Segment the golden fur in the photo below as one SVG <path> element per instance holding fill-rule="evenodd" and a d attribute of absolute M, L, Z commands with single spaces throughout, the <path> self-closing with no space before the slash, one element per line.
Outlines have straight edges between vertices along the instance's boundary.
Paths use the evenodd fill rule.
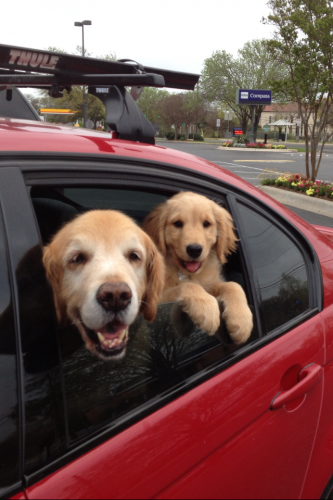
<path fill-rule="evenodd" d="M 102 359 L 119 359 L 124 355 L 128 334 L 128 328 L 140 311 L 149 322 L 155 318 L 159 296 L 163 289 L 164 281 L 164 265 L 163 260 L 151 239 L 139 228 L 133 220 L 120 212 L 108 210 L 94 210 L 81 215 L 63 227 L 54 237 L 51 243 L 44 248 L 43 261 L 49 281 L 52 287 L 58 320 L 62 322 L 69 318 L 78 328 L 88 349 Z M 115 307 L 111 291 L 118 301 Z M 122 310 L 118 309 L 121 300 Z M 126 300 L 122 300 L 125 292 Z"/>
<path fill-rule="evenodd" d="M 151 237 L 165 258 L 166 268 L 166 281 L 164 291 L 161 297 L 161 302 L 180 301 L 185 312 L 187 312 L 197 326 L 211 335 L 216 332 L 220 324 L 220 313 L 218 301 L 222 302 L 224 306 L 223 316 L 231 337 L 236 344 L 244 343 L 250 336 L 253 326 L 252 314 L 248 306 L 245 294 L 241 286 L 233 282 L 224 282 L 221 278 L 221 267 L 226 261 L 226 256 L 236 249 L 236 237 L 233 230 L 233 222 L 230 214 L 216 203 L 203 196 L 189 192 L 180 192 L 164 203 L 156 207 L 146 218 L 143 224 L 143 228 Z M 198 258 L 191 258 L 187 251 L 188 245 L 200 245 L 202 252 Z M 199 265 L 198 269 L 193 271 Z"/>

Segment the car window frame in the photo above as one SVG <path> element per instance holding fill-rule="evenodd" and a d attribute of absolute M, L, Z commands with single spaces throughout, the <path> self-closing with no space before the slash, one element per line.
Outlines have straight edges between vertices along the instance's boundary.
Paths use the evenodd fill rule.
<path fill-rule="evenodd" d="M 263 334 L 263 337 L 268 337 L 273 339 L 277 338 L 323 310 L 323 278 L 320 263 L 317 255 L 314 249 L 310 243 L 296 227 L 269 206 L 265 206 L 257 200 L 250 200 L 242 196 L 233 196 L 230 200 L 230 204 L 232 208 L 232 213 L 243 242 L 243 251 L 246 250 L 245 254 L 245 258 L 254 283 L 254 291 L 257 297 L 256 304 L 259 304 L 258 312 L 261 325 L 265 324 L 261 306 L 261 299 L 257 273 L 250 257 L 251 253 L 249 247 L 246 236 L 242 230 L 242 223 L 239 208 L 240 204 L 257 213 L 262 217 L 269 221 L 287 237 L 288 237 L 299 251 L 305 263 L 307 272 L 309 288 L 309 309 L 271 331 Z"/>
<path fill-rule="evenodd" d="M 55 185 L 57 181 L 70 186 L 78 185 L 82 187 L 105 187 L 105 180 L 113 187 L 133 188 L 133 186 L 154 192 L 162 190 L 175 193 L 186 187 L 218 201 L 225 199 L 235 220 L 239 232 L 235 200 L 242 200 L 262 209 L 272 217 L 275 223 L 278 219 L 281 224 L 286 223 L 290 231 L 301 241 L 305 242 L 308 252 L 312 253 L 312 265 L 318 268 L 319 261 L 311 245 L 291 222 L 266 205 L 260 202 L 250 195 L 244 193 L 236 187 L 209 175 L 187 169 L 183 167 L 150 160 L 114 158 L 104 155 L 90 155 L 94 158 L 75 154 L 55 154 L 51 156 L 45 154 L 21 156 L 10 163 L 20 168 L 26 186 Z M 192 389 L 238 361 L 258 350 L 278 336 L 282 335 L 297 325 L 293 324 L 286 325 L 273 335 L 266 336 L 258 339 L 253 343 L 230 355 L 228 359 L 211 366 L 198 375 L 191 378 L 181 389 L 177 389 L 177 397 L 172 393 L 161 401 L 149 402 L 148 407 L 140 408 L 128 419 L 124 417 L 117 429 L 107 428 L 99 430 L 97 434 L 86 439 L 84 443 L 69 450 L 60 458 L 42 470 L 37 471 L 26 478 L 26 485 L 31 484 L 98 445 L 156 410 L 175 398 L 185 394 Z M 321 310 L 317 307 L 299 319 L 298 323 L 303 322 Z M 249 277 L 254 304 L 258 301 L 257 295 Z M 246 251 L 242 250 L 245 265 L 244 270 L 248 272 L 250 268 L 246 260 Z M 242 240 L 240 248 L 245 244 Z M 36 229 L 39 228 L 35 219 Z"/>
<path fill-rule="evenodd" d="M 6 243 L 8 270 L 12 299 L 15 328 L 17 372 L 18 408 L 19 458 L 19 481 L 0 491 L 1 497 L 11 496 L 23 490 L 24 452 L 25 454 L 25 414 L 24 391 L 24 374 L 22 348 L 20 329 L 18 290 L 15 277 L 15 269 L 20 258 L 19 254 L 23 248 L 18 249 L 15 240 L 14 234 L 17 219 L 19 212 L 13 213 L 12 206 L 11 193 L 15 192 L 18 197 L 17 203 L 20 204 L 22 199 L 20 195 L 25 188 L 23 178 L 19 169 L 7 168 L 0 168 L 0 208 L 4 229 L 4 235 Z"/>

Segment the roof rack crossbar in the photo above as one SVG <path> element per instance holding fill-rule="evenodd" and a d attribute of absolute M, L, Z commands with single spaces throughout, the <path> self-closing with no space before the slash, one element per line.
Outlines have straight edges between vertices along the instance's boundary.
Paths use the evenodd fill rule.
<path fill-rule="evenodd" d="M 110 85 L 133 86 L 131 85 L 158 87 L 164 87 L 164 78 L 159 75 L 146 73 L 142 74 L 126 75 L 128 74 L 108 75 L 95 75 L 91 74 L 73 75 L 56 75 L 52 76 L 48 75 L 36 75 L 20 73 L 20 74 L 17 73 L 13 74 L 0 74 L 0 85 L 14 85 L 18 87 L 29 87 L 32 85 L 52 85 L 56 83 L 61 86 L 75 85 L 79 86 L 96 85 Z"/>
<path fill-rule="evenodd" d="M 4 90 L 10 87 L 29 87 L 42 89 L 51 88 L 50 93 L 53 97 L 61 97 L 64 89 L 70 90 L 71 86 L 89 86 L 89 92 L 101 99 L 106 108 L 107 116 L 106 120 L 110 129 L 115 131 L 121 139 L 144 142 L 154 144 L 155 130 L 136 104 L 134 99 L 139 97 L 143 87 L 147 86 L 156 87 L 166 87 L 184 90 L 193 90 L 198 81 L 200 75 L 146 67 L 134 61 L 129 60 L 111 61 L 14 46 L 0 44 L 0 90 Z M 125 87 L 132 86 L 131 96 Z"/>

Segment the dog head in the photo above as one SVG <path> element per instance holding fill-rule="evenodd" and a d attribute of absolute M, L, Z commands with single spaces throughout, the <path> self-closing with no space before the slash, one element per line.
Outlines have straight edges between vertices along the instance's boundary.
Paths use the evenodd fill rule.
<path fill-rule="evenodd" d="M 119 359 L 124 356 L 128 337 L 128 328 L 140 311 L 148 321 L 152 321 L 156 314 L 158 298 L 163 289 L 164 281 L 164 263 L 162 258 L 151 239 L 129 218 L 120 212 L 108 210 L 96 210 L 85 213 L 63 227 L 55 236 L 50 244 L 44 248 L 43 261 L 48 279 L 52 287 L 57 315 L 60 322 L 68 318 L 76 325 L 80 332 L 87 348 L 101 359 Z"/>
<path fill-rule="evenodd" d="M 164 203 L 156 207 L 146 218 L 143 225 L 144 230 L 150 235 L 165 258 L 169 254 L 182 272 L 188 275 L 201 272 L 209 256 L 214 248 L 218 258 L 222 264 L 226 262 L 226 256 L 236 249 L 236 237 L 233 230 L 233 222 L 231 216 L 226 210 L 204 196 L 189 192 L 180 192 Z"/>

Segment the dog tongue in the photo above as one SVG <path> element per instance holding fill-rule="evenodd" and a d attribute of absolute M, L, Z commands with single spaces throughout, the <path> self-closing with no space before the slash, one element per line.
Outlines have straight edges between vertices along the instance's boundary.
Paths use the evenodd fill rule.
<path fill-rule="evenodd" d="M 185 266 L 187 271 L 192 272 L 196 272 L 199 268 L 201 263 L 197 261 L 185 261 Z"/>

